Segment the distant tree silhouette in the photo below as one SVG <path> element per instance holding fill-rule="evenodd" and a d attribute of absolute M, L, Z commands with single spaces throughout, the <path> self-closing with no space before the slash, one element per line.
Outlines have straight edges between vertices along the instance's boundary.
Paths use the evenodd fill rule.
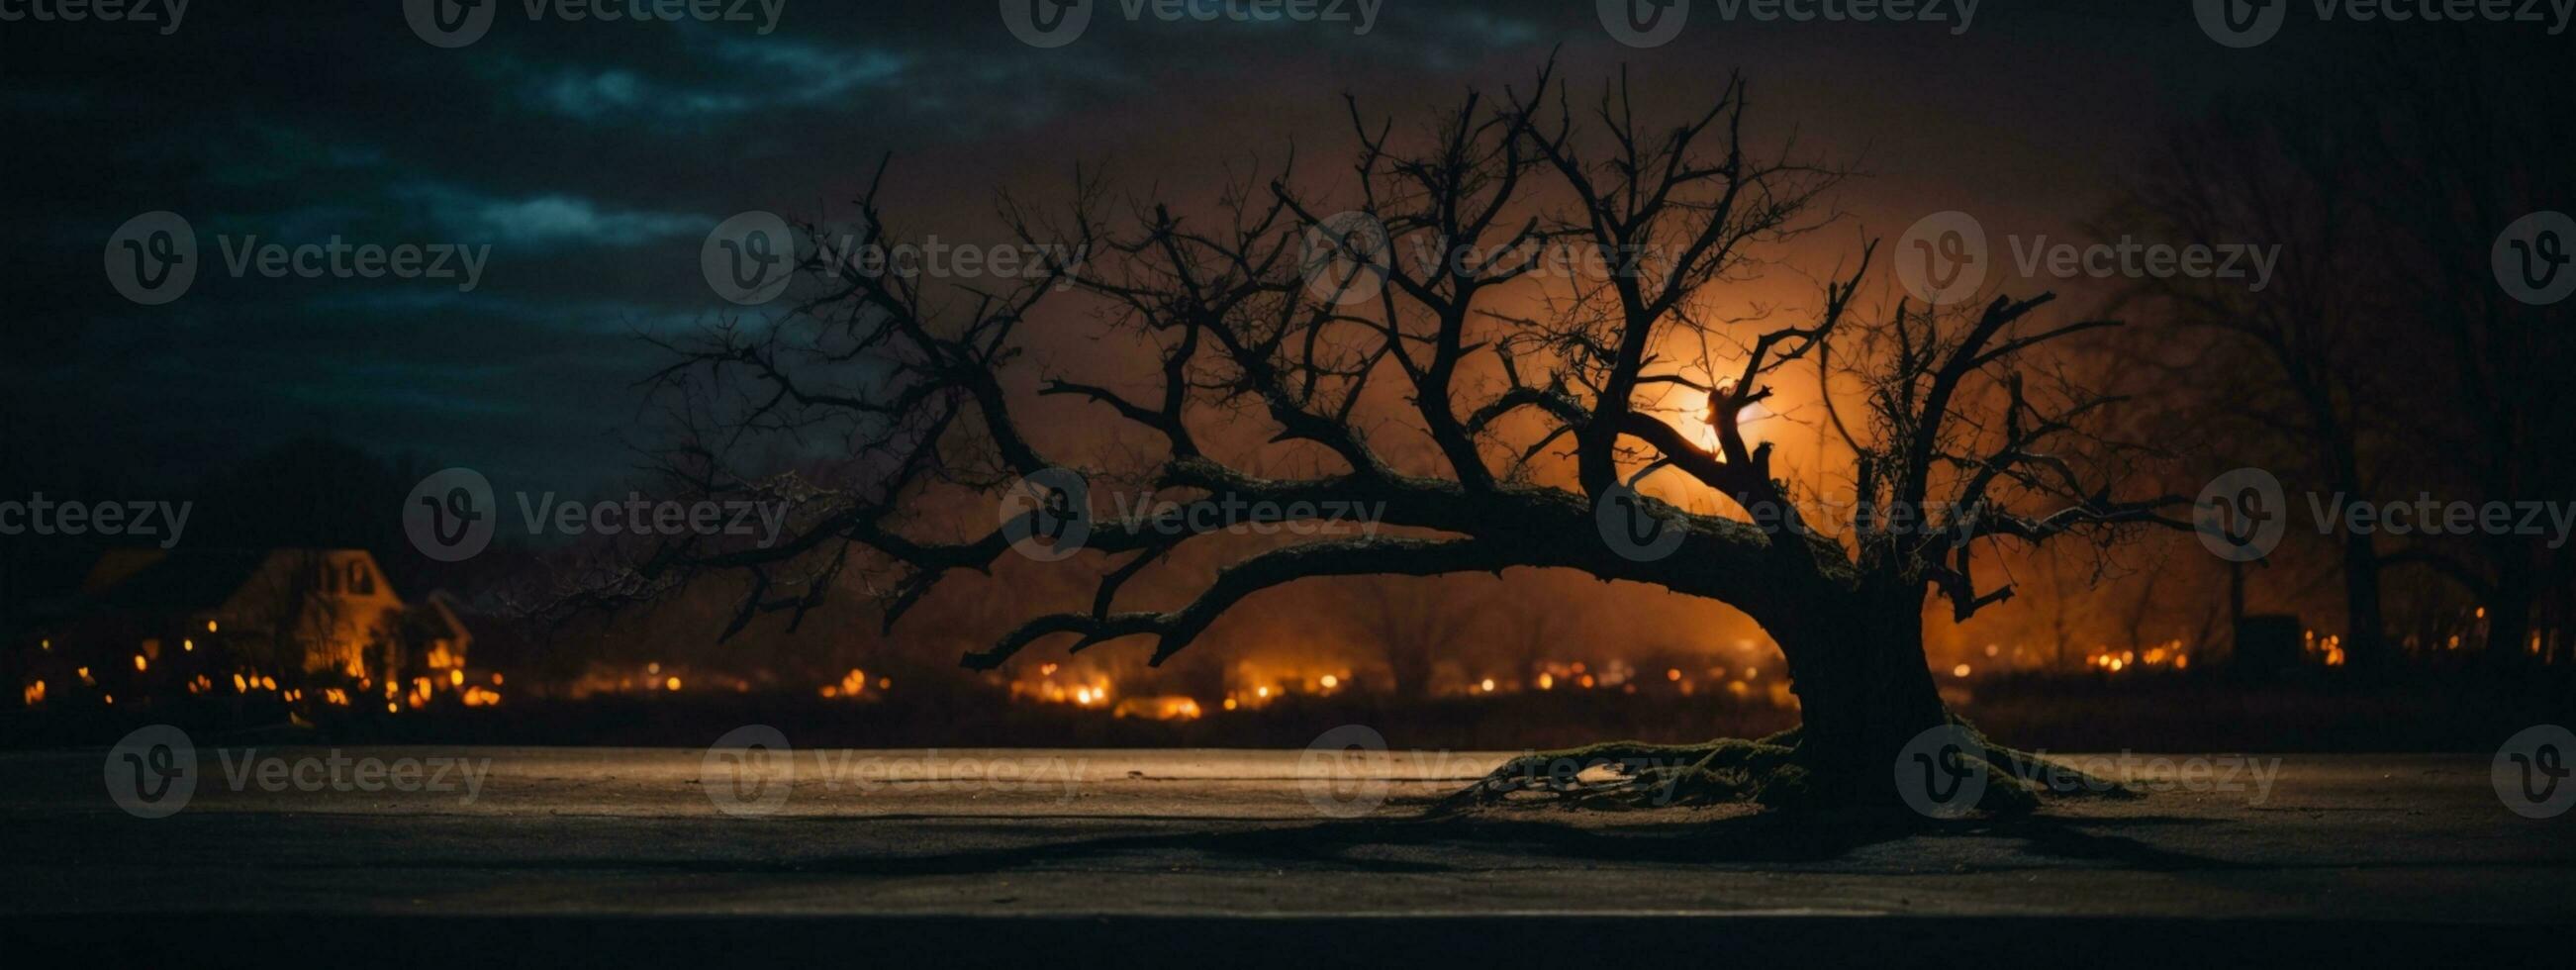
<path fill-rule="evenodd" d="M 2576 143 L 2566 124 L 2576 99 L 2554 75 L 2562 45 L 2439 33 L 2379 49 L 2377 70 L 2346 75 L 2319 64 L 2320 88 L 2289 96 L 2244 97 L 2174 134 L 2168 150 L 2139 181 L 2120 223 L 2195 242 L 2254 240 L 2281 245 L 2280 274 L 2260 293 L 2232 281 L 2150 280 L 2157 312 L 2225 343 L 2183 355 L 2168 400 L 2234 417 L 2221 434 L 2234 460 L 2272 463 L 2352 502 L 2411 501 L 2423 494 L 2470 502 L 2556 500 L 2576 493 L 2576 464 L 2562 444 L 2576 438 L 2576 401 L 2564 376 L 2576 357 L 2565 306 L 2524 306 L 2499 287 L 2488 252 L 2506 225 L 2533 211 L 2569 208 L 2576 184 L 2565 163 Z M 2507 531 L 2464 536 L 2381 536 L 2347 527 L 2335 536 L 2348 623 L 2346 654 L 2372 667 L 2391 657 L 2382 574 L 2391 568 L 2426 567 L 2459 583 L 2485 610 L 2491 659 L 2510 664 L 2527 655 L 2536 610 L 2576 582 L 2576 552 L 2547 546 L 2548 537 Z"/>

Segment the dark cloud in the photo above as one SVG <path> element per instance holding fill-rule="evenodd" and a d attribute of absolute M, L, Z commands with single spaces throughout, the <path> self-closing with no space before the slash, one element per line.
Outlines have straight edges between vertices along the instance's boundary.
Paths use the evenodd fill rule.
<path fill-rule="evenodd" d="M 1897 212 L 1902 198 L 2085 215 L 2104 165 L 2235 72 L 2181 10 L 2069 13 L 1991 0 L 1965 35 L 1919 24 L 1698 24 L 1669 46 L 1639 51 L 1610 41 L 1588 3 L 1386 0 L 1364 34 L 1352 22 L 1131 22 L 1108 0 L 1080 41 L 1044 51 L 1016 41 L 991 3 L 825 4 L 787 0 L 777 24 L 530 21 L 523 3 L 500 2 L 488 36 L 462 49 L 437 49 L 411 33 L 396 4 L 195 4 L 177 32 L 130 24 L 5 24 L 9 249 L 9 402 L 24 421 L 79 429 L 52 461 L 147 460 L 172 477 L 316 430 L 394 451 L 578 485 L 622 474 L 639 431 L 636 381 L 660 359 L 637 335 L 679 332 L 730 310 L 698 279 L 697 248 L 709 226 L 745 208 L 825 215 L 891 150 L 912 218 L 984 232 L 993 188 L 1059 183 L 1076 162 L 1115 162 L 1132 185 L 1189 185 L 1244 153 L 1339 152 L 1345 90 L 1390 113 L 1448 100 L 1470 86 L 1520 82 L 1556 48 L 1584 85 L 1627 69 L 1637 84 L 1704 93 L 1732 66 L 1747 70 L 1778 129 L 1860 155 L 1881 180 L 1858 190 L 1857 209 Z M 489 246 L 489 264 L 469 291 L 448 280 L 235 279 L 222 271 L 223 242 L 319 243 L 336 236 L 353 243 Z M 129 217 L 157 209 L 188 216 L 204 243 L 205 273 L 177 303 L 144 308 L 119 299 L 100 273 L 104 241 Z"/>

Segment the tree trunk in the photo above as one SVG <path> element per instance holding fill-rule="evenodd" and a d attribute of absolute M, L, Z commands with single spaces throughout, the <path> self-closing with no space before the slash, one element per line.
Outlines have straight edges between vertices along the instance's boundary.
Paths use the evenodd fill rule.
<path fill-rule="evenodd" d="M 1921 598 L 1892 594 L 1860 595 L 1824 599 L 1796 616 L 1768 625 L 1787 657 L 1802 712 L 1800 760 L 1813 775 L 1817 796 L 1829 802 L 1895 804 L 1894 767 L 1901 749 L 1923 731 L 1947 722 L 1947 716 L 1923 651 Z"/>
<path fill-rule="evenodd" d="M 2485 646 L 2485 661 L 2493 667 L 2508 670 L 2516 670 L 2529 666 L 2532 660 L 2529 643 L 2534 595 L 2528 571 L 2509 573 L 2501 577 L 2487 603 L 2487 638 Z"/>
<path fill-rule="evenodd" d="M 2370 672 L 2384 672 L 2395 664 L 2386 633 L 2380 577 L 2380 560 L 2369 534 L 2351 529 L 2345 537 L 2342 570 L 2346 588 L 2347 622 L 2346 653 L 2353 667 Z"/>

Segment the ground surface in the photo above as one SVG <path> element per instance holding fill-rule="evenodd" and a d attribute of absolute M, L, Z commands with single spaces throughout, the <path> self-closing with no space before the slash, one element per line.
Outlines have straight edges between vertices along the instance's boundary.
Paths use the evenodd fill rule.
<path fill-rule="evenodd" d="M 2196 790 L 2058 803 L 2032 819 L 1912 825 L 1798 822 L 1731 809 L 1598 814 L 1535 808 L 1434 823 L 1415 819 L 1423 804 L 1501 763 L 1504 754 L 1416 755 L 1330 764 L 1296 752 L 1138 751 L 797 752 L 792 787 L 776 787 L 781 762 L 745 770 L 696 750 L 344 748 L 343 780 L 357 781 L 357 759 L 419 763 L 428 792 L 333 790 L 329 749 L 203 750 L 192 798 L 171 818 L 136 819 L 107 797 L 102 751 L 0 755 L 0 918 L 21 947 L 97 946 L 137 958 L 208 932 L 269 954 L 361 944 L 400 963 L 423 955 L 403 942 L 468 934 L 526 956 L 567 942 L 676 958 L 718 937 L 732 956 L 871 940 L 874 947 L 999 958 L 1018 948 L 1142 940 L 1283 958 L 1357 927 L 1386 953 L 1540 949 L 1607 931 L 1678 946 L 1727 945 L 1947 964 L 1994 932 L 2033 946 L 2168 947 L 2202 957 L 2348 949 L 2354 958 L 2476 949 L 2562 954 L 2576 904 L 2576 815 L 2533 821 L 2508 812 L 2492 789 L 2485 756 L 2284 756 L 2270 787 L 2218 760 Z M 2130 776 L 2152 789 L 2189 776 L 2140 759 Z M 260 772 L 272 758 L 312 765 L 265 791 Z M 440 757 L 490 765 L 474 792 Z"/>

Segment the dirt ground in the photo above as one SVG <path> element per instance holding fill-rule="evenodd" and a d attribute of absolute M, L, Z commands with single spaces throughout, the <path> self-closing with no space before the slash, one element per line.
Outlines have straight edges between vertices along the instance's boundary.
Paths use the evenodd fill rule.
<path fill-rule="evenodd" d="M 101 750 L 0 755 L 0 922 L 19 948 L 148 957 L 205 934 L 272 956 L 329 954 L 351 944 L 399 962 L 430 961 L 440 943 L 531 957 L 555 952 L 790 953 L 864 933 L 878 952 L 1005 960 L 1020 948 L 1150 941 L 1254 957 L 1351 955 L 1332 933 L 1383 939 L 1384 955 L 1551 947 L 1609 929 L 1679 946 L 1767 947 L 1901 962 L 1956 963 L 1980 942 L 2120 952 L 2143 946 L 2204 958 L 2348 951 L 2364 964 L 2405 954 L 2556 952 L 2576 914 L 2576 815 L 2529 819 L 2505 808 L 2483 755 L 2072 758 L 2147 791 L 2143 798 L 2059 800 L 2031 818 L 1910 824 L 1792 819 L 1731 808 L 1583 814 L 1535 807 L 1438 822 L 1419 818 L 1425 803 L 1502 762 L 1503 753 L 1401 754 L 1350 762 L 1290 751 L 797 751 L 792 760 L 750 761 L 693 750 L 486 748 L 203 749 L 183 808 L 161 819 L 133 816 L 107 794 L 119 766 Z"/>

